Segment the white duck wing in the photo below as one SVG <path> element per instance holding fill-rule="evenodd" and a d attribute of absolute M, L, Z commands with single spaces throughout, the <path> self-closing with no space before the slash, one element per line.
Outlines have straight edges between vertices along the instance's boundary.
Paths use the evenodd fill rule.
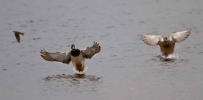
<path fill-rule="evenodd" d="M 191 31 L 192 30 L 188 30 L 184 31 L 174 32 L 169 35 L 169 40 L 172 41 L 174 40 L 176 42 L 180 42 L 184 40 L 190 35 Z"/>
<path fill-rule="evenodd" d="M 96 42 L 94 42 L 92 47 L 87 47 L 85 50 L 81 50 L 82 53 L 84 58 L 89 59 L 91 59 L 93 56 L 101 51 L 101 49 L 100 45 Z"/>
<path fill-rule="evenodd" d="M 71 60 L 70 53 L 66 54 L 68 53 L 64 53 L 58 52 L 52 53 L 48 52 L 43 49 L 42 49 L 40 53 L 41 53 L 41 57 L 47 61 L 52 61 L 53 62 L 54 61 L 63 63 L 68 64 L 69 64 Z"/>
<path fill-rule="evenodd" d="M 141 37 L 142 41 L 144 41 L 147 45 L 154 46 L 158 45 L 159 40 L 160 41 L 163 41 L 163 37 L 160 35 L 143 35 L 142 33 Z"/>

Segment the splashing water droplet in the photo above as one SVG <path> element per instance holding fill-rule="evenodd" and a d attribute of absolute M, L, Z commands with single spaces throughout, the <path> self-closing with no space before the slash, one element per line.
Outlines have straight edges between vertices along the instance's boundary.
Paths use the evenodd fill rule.
<path fill-rule="evenodd" d="M 171 54 L 166 57 L 168 59 L 178 59 L 178 54 Z"/>
<path fill-rule="evenodd" d="M 176 51 L 172 54 L 169 55 L 165 58 L 165 56 L 161 56 L 163 55 L 160 56 L 164 59 L 177 59 L 179 58 L 178 50 Z"/>
<path fill-rule="evenodd" d="M 73 71 L 79 74 L 83 74 L 85 72 L 87 72 L 85 71 L 89 68 L 88 67 L 84 67 L 84 71 L 83 72 L 79 72 L 79 71 L 74 68 L 76 67 L 71 68 L 73 69 Z"/>

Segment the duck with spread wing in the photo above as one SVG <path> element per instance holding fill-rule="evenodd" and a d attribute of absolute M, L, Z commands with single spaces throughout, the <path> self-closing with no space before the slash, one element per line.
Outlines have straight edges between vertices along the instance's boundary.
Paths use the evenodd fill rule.
<path fill-rule="evenodd" d="M 187 31 L 183 31 L 175 32 L 171 33 L 168 38 L 158 34 L 154 35 L 141 35 L 142 42 L 143 40 L 147 45 L 154 46 L 159 45 L 163 56 L 166 58 L 169 56 L 167 55 L 173 54 L 175 45 L 175 43 L 178 43 L 185 40 L 190 34 L 191 32 L 191 30 L 185 30 Z"/>
<path fill-rule="evenodd" d="M 95 41 L 91 47 L 88 47 L 84 50 L 76 49 L 74 44 L 71 45 L 71 51 L 67 53 L 55 52 L 56 53 L 47 52 L 46 50 L 42 49 L 40 53 L 41 53 L 41 57 L 47 61 L 51 61 L 51 62 L 55 61 L 56 62 L 60 62 L 65 64 L 69 64 L 71 61 L 74 67 L 74 71 L 76 71 L 83 72 L 86 68 L 84 63 L 85 59 L 91 59 L 93 56 L 101 51 L 101 49 L 100 45 L 96 42 Z"/>

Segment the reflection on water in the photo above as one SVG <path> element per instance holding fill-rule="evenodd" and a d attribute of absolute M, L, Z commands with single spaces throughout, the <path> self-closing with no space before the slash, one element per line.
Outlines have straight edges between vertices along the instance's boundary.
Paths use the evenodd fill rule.
<path fill-rule="evenodd" d="M 53 75 L 45 77 L 43 80 L 45 80 L 45 86 L 48 87 L 48 90 L 53 89 L 55 91 L 59 89 L 61 92 L 61 89 L 65 89 L 65 91 L 72 90 L 67 88 L 70 88 L 74 89 L 74 90 L 79 92 L 86 91 L 95 91 L 93 92 L 97 91 L 97 86 L 102 82 L 102 78 L 100 77 L 98 77 L 94 75 L 77 74 L 69 75 L 71 74 L 65 75 L 67 74 L 56 74 L 58 75 Z"/>
<path fill-rule="evenodd" d="M 184 100 L 199 100 L 203 99 L 202 95 L 203 89 L 202 82 L 203 84 L 203 73 L 202 60 L 203 52 L 202 31 L 203 22 L 202 18 L 203 12 L 202 0 L 179 0 L 178 4 L 175 0 L 158 0 L 161 2 L 156 2 L 156 0 L 120 0 L 118 3 L 117 0 L 70 0 L 70 3 L 65 0 L 6 0 L 0 0 L 1 13 L 0 22 L 1 27 L 0 42 L 1 47 L 0 74 L 0 100 L 59 100 L 65 99 L 72 100 L 121 100 L 125 99 L 130 100 L 134 98 L 138 100 L 160 99 L 167 100 L 173 100 L 182 98 Z M 88 45 L 92 45 L 93 40 L 99 42 L 102 47 L 102 52 L 93 59 L 86 61 L 87 66 L 91 66 L 86 74 L 69 74 L 73 72 L 66 65 L 60 65 L 50 62 L 45 62 L 40 56 L 39 50 L 45 47 L 51 51 L 70 50 L 70 44 L 75 44 L 84 49 Z M 159 50 L 159 47 L 147 47 L 140 39 L 140 34 L 162 34 L 167 36 L 168 32 L 183 30 L 187 28 L 192 28 L 192 35 L 185 41 L 176 45 L 175 50 L 180 50 L 179 54 L 185 55 L 170 61 L 164 61 L 159 57 L 154 57 Z M 17 43 L 12 31 L 17 29 L 27 33 L 20 44 Z M 67 74 L 53 74 L 57 72 Z M 202 14 L 198 14 L 200 11 Z"/>
<path fill-rule="evenodd" d="M 190 63 L 190 60 L 188 59 L 178 59 L 178 57 L 174 55 L 173 54 L 174 58 L 170 59 L 166 59 L 161 56 L 163 55 L 156 55 L 154 56 L 148 60 L 147 59 L 147 63 L 151 64 L 149 63 L 154 64 L 159 64 L 155 66 L 167 66 L 171 68 L 174 67 L 179 67 L 186 64 Z M 156 62 L 158 63 L 153 63 Z"/>
<path fill-rule="evenodd" d="M 165 58 L 164 56 L 160 55 L 159 55 L 154 56 L 158 58 L 162 61 L 167 61 L 172 62 L 176 60 L 177 58 L 178 60 L 178 55 L 172 54 L 170 55 L 169 55 Z"/>
<path fill-rule="evenodd" d="M 78 74 L 69 75 L 71 74 L 68 75 L 64 74 L 58 74 L 56 75 L 48 76 L 43 79 L 47 82 L 50 81 L 61 80 L 65 80 L 69 81 L 68 80 L 77 81 L 84 80 L 82 81 L 87 81 L 98 82 L 101 78 L 102 77 L 97 77 L 93 75 Z"/>

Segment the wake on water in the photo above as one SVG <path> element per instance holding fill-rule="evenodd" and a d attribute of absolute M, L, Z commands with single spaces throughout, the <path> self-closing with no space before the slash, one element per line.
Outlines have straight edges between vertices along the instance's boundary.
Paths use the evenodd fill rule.
<path fill-rule="evenodd" d="M 178 57 L 178 54 L 171 54 L 169 55 L 165 58 L 165 56 L 161 55 L 159 55 L 163 58 L 162 59 L 166 59 L 173 60 L 178 59 L 179 55 Z"/>
<path fill-rule="evenodd" d="M 79 72 L 79 71 L 74 68 L 76 67 L 71 68 L 74 69 L 72 70 L 78 74 L 84 74 L 84 72 L 86 72 L 88 68 L 89 67 L 85 67 L 83 72 Z"/>
<path fill-rule="evenodd" d="M 171 54 L 166 57 L 161 54 L 160 54 L 157 56 L 163 60 L 175 60 L 179 58 L 178 50 L 178 48 L 176 52 L 176 49 L 173 54 Z"/>

